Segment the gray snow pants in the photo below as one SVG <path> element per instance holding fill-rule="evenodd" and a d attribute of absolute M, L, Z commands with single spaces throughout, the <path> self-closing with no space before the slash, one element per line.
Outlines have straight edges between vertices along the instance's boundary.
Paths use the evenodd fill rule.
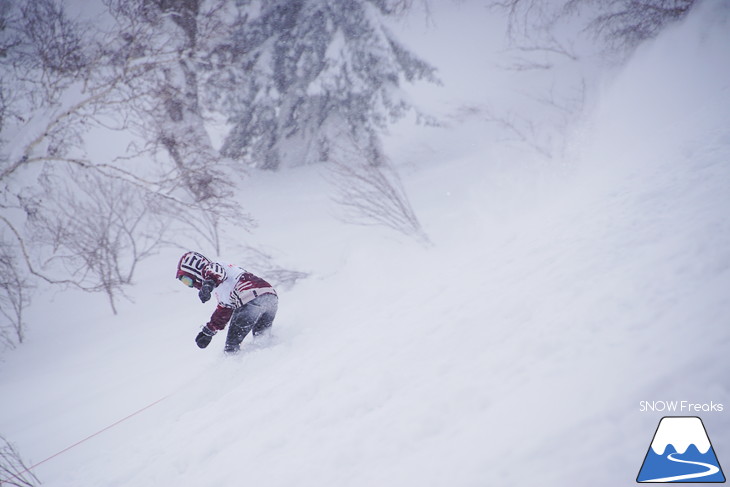
<path fill-rule="evenodd" d="M 278 297 L 273 294 L 262 294 L 234 311 L 229 326 L 224 352 L 237 352 L 244 338 L 252 331 L 254 336 L 258 335 L 271 327 L 278 308 Z"/>

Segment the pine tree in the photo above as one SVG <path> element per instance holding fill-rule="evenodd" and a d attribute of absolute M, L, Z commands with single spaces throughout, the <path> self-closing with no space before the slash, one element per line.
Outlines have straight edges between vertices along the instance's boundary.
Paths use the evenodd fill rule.
<path fill-rule="evenodd" d="M 222 146 L 223 155 L 243 160 L 265 169 L 276 169 L 283 165 L 297 165 L 330 160 L 336 147 L 335 140 L 355 140 L 365 149 L 368 163 L 378 165 L 384 161 L 378 133 L 391 121 L 401 117 L 410 106 L 401 95 L 400 83 L 421 80 L 436 81 L 433 68 L 399 43 L 384 24 L 386 17 L 395 13 L 383 0 L 277 0 L 242 6 L 231 41 L 218 46 L 211 57 L 207 100 L 211 108 L 225 114 L 233 127 Z"/>

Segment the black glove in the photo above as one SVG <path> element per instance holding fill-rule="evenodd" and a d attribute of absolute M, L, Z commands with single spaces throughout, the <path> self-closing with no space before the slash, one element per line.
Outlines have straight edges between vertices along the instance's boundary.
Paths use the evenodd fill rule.
<path fill-rule="evenodd" d="M 215 286 L 215 282 L 211 280 L 204 280 L 201 287 L 199 291 L 199 296 L 200 300 L 204 303 L 208 301 L 211 297 L 211 293 Z"/>
<path fill-rule="evenodd" d="M 213 337 L 218 331 L 210 329 L 206 324 L 196 337 L 195 340 L 198 347 L 202 349 L 207 347 L 211 341 Z"/>

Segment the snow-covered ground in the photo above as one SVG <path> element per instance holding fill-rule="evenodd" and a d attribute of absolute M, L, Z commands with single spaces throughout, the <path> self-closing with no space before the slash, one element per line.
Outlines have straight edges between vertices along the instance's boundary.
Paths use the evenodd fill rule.
<path fill-rule="evenodd" d="M 432 245 L 424 246 L 387 230 L 342 225 L 319 166 L 278 173 L 255 173 L 241 185 L 242 204 L 260 221 L 254 233 L 234 231 L 223 259 L 241 264 L 239 244 L 264 248 L 282 265 L 311 274 L 281 295 L 273 337 L 246 341 L 239 357 L 223 357 L 221 335 L 204 351 L 192 340 L 213 309 L 172 278 L 180 250 L 165 251 L 139 270 L 137 285 L 112 317 L 103 297 L 48 290 L 33 300 L 27 344 L 6 355 L 0 366 L 0 430 L 32 465 L 152 404 L 143 411 L 42 464 L 34 471 L 46 486 L 346 486 L 632 485 L 662 412 L 640 412 L 640 401 L 678 400 L 724 404 L 724 412 L 684 412 L 701 416 L 721 464 L 730 464 L 729 316 L 730 312 L 730 26 L 727 7 L 710 0 L 683 22 L 641 48 L 602 88 L 589 117 L 576 126 L 560 156 L 546 162 L 534 148 L 512 142 L 496 145 L 488 134 L 496 125 L 474 110 L 443 127 L 397 126 L 388 144 Z M 435 109 L 487 103 L 470 79 L 432 102 Z M 433 53 L 445 82 L 469 70 L 443 51 Z M 429 40 L 435 45 L 449 39 L 449 21 L 436 10 Z M 465 6 L 461 11 L 466 39 L 479 23 Z"/>

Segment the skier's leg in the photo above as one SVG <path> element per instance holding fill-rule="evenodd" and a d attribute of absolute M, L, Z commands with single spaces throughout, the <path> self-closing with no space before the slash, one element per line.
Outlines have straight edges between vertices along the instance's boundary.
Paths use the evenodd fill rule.
<path fill-rule="evenodd" d="M 256 322 L 253 327 L 253 335 L 255 336 L 259 335 L 267 330 L 272 326 L 278 307 L 278 297 L 273 294 L 264 294 L 256 299 L 258 305 L 262 307 L 264 311 Z"/>
<path fill-rule="evenodd" d="M 258 297 L 234 311 L 229 327 L 224 352 L 234 353 L 240 351 L 240 345 L 248 334 L 252 329 L 254 335 L 258 335 L 271 327 L 278 308 L 278 299 L 276 295 L 270 294 L 265 294 Z"/>
<path fill-rule="evenodd" d="M 248 334 L 260 316 L 260 310 L 251 302 L 235 310 L 232 316 L 227 335 L 224 351 L 230 353 L 234 353 L 240 351 L 240 345 L 244 339 Z"/>

